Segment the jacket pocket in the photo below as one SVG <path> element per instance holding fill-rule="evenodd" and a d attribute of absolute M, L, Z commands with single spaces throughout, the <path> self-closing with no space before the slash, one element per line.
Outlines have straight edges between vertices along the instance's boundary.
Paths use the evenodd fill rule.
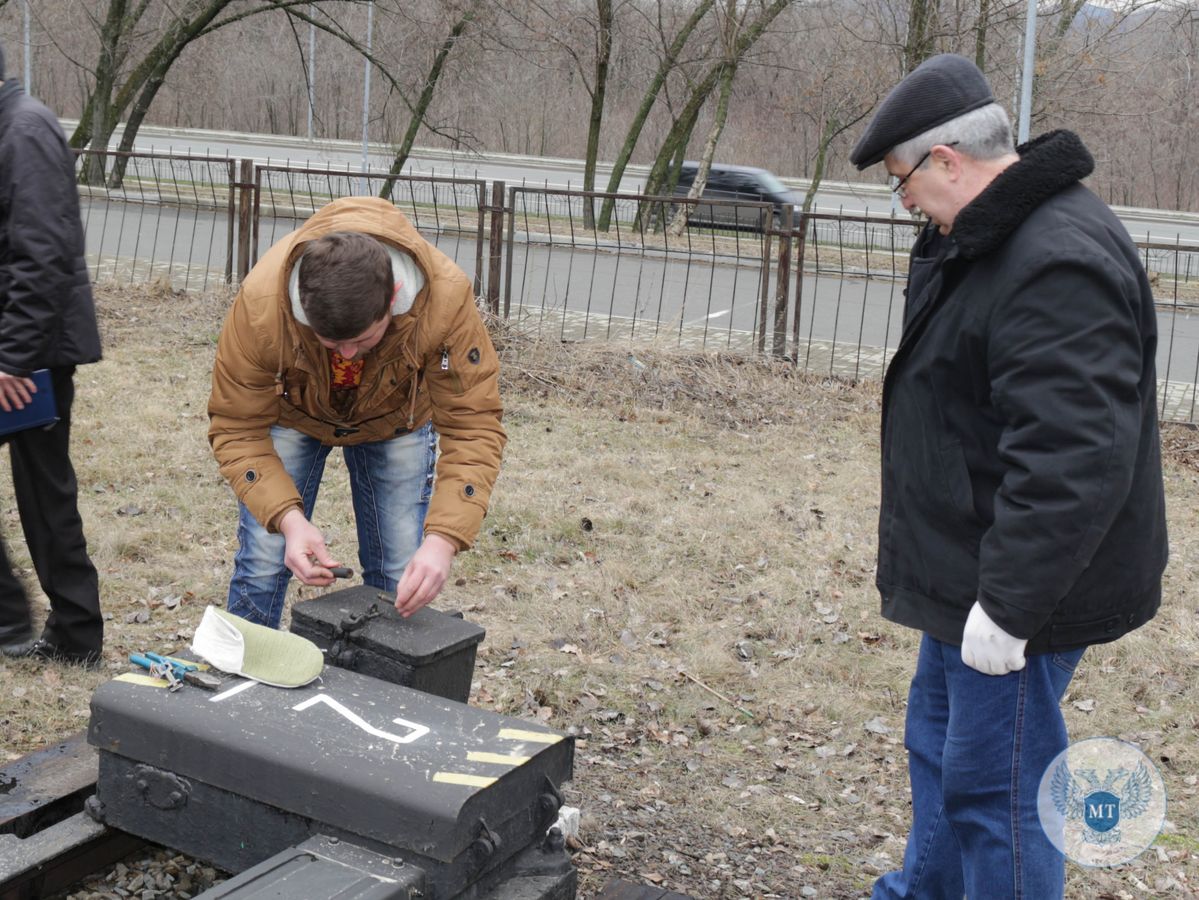
<path fill-rule="evenodd" d="M 1054 666 L 1066 674 L 1072 676 L 1084 653 L 1084 649 L 1076 649 L 1068 651 L 1057 651 L 1052 653 L 1051 660 Z"/>
<path fill-rule="evenodd" d="M 1135 617 L 1128 614 L 1114 612 L 1105 616 L 1087 621 L 1080 621 L 1051 624 L 1049 631 L 1049 647 L 1056 648 L 1079 647 L 1108 642 L 1119 638 L 1133 626 Z"/>
<path fill-rule="evenodd" d="M 940 469 L 939 481 L 942 485 L 952 509 L 964 522 L 970 525 L 972 529 L 976 526 L 978 515 L 973 503 L 973 490 L 961 442 L 956 440 L 939 445 L 938 450 Z"/>
<path fill-rule="evenodd" d="M 305 407 L 308 391 L 307 379 L 298 373 L 289 371 L 284 373 L 282 384 L 281 400 L 303 412 L 308 413 Z"/>

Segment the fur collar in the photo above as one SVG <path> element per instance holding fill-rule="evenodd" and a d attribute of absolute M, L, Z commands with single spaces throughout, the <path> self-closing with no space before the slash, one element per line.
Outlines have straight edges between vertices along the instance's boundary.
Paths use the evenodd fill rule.
<path fill-rule="evenodd" d="M 1038 207 L 1046 200 L 1090 174 L 1094 167 L 1093 159 L 1077 135 L 1064 129 L 1045 134 L 1017 148 L 1020 160 L 1001 172 L 976 199 L 960 211 L 954 222 L 952 232 L 962 257 L 972 260 L 993 251 Z"/>

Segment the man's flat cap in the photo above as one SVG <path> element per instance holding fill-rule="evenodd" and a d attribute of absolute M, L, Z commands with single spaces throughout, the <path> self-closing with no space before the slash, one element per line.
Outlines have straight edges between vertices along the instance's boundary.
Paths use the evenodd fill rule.
<path fill-rule="evenodd" d="M 850 154 L 850 160 L 860 171 L 879 162 L 893 148 L 922 133 L 976 109 L 995 102 L 991 89 L 984 75 L 970 60 L 956 54 L 942 54 L 930 58 L 922 63 L 889 92 Z"/>

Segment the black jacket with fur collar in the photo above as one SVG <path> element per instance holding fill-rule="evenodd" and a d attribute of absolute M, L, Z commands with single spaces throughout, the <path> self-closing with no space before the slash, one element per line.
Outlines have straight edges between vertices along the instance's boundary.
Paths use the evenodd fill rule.
<path fill-rule="evenodd" d="M 885 378 L 882 432 L 882 490 L 878 576 L 884 617 L 960 645 L 966 615 L 977 598 L 995 623 L 1014 636 L 1029 639 L 1028 653 L 1070 649 L 1114 639 L 1148 621 L 1157 610 L 1167 547 L 1156 406 L 1156 318 L 1149 284 L 1126 229 L 1103 203 L 1078 182 L 1092 170 L 1092 159 L 1076 135 L 1059 130 L 1019 148 L 1020 158 L 958 215 L 948 237 L 927 226 L 913 251 L 902 340 Z"/>

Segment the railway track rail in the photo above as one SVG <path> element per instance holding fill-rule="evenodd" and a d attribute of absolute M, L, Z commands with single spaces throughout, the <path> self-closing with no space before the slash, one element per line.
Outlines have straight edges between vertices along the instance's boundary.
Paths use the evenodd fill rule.
<path fill-rule="evenodd" d="M 146 846 L 145 840 L 95 822 L 83 812 L 84 801 L 94 792 L 97 775 L 97 752 L 88 745 L 83 731 L 63 741 L 26 755 L 0 769 L 0 900 L 39 900 L 63 891 L 80 880 Z"/>

